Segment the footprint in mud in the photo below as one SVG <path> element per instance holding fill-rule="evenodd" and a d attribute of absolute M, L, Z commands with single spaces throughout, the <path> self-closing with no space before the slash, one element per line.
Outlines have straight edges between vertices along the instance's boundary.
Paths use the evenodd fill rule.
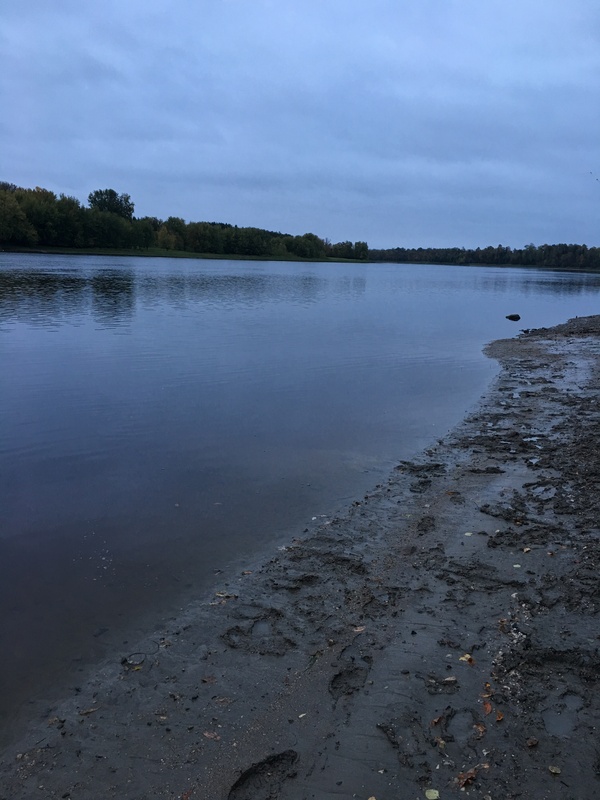
<path fill-rule="evenodd" d="M 567 693 L 558 700 L 549 705 L 542 710 L 542 717 L 546 730 L 550 735 L 565 738 L 571 737 L 577 724 L 578 718 L 578 713 L 584 706 L 584 700 L 576 694 L 572 693 Z"/>
<path fill-rule="evenodd" d="M 414 493 L 423 493 L 432 486 L 432 482 L 429 478 L 423 478 L 419 480 L 414 482 L 409 486 L 409 490 Z"/>
<path fill-rule="evenodd" d="M 352 665 L 339 672 L 331 679 L 329 687 L 330 693 L 336 701 L 341 697 L 345 695 L 350 695 L 360 690 L 365 684 L 369 671 L 366 666 Z"/>
<path fill-rule="evenodd" d="M 436 526 L 436 521 L 434 516 L 430 515 L 426 515 L 421 517 L 417 523 L 417 531 L 420 533 L 428 533 L 434 530 Z"/>
<path fill-rule="evenodd" d="M 262 618 L 244 626 L 236 625 L 226 630 L 221 637 L 226 644 L 233 649 L 240 649 L 250 653 L 265 655 L 283 656 L 297 646 L 295 641 L 277 628 L 272 619 Z"/>
<path fill-rule="evenodd" d="M 228 800 L 276 800 L 280 795 L 281 787 L 286 780 L 293 778 L 297 774 L 294 765 L 298 757 L 297 751 L 289 750 L 269 757 L 247 769 L 233 785 L 228 795 Z"/>

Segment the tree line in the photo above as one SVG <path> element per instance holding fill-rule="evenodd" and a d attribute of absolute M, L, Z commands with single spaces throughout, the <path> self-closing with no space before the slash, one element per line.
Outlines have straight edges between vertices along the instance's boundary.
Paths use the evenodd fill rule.
<path fill-rule="evenodd" d="M 310 233 L 298 236 L 251 227 L 241 227 L 221 222 L 188 222 L 176 216 L 164 220 L 149 216 L 138 218 L 134 216 L 134 204 L 128 194 L 119 194 L 113 189 L 97 190 L 89 193 L 87 207 L 76 198 L 41 188 L 29 189 L 0 181 L 0 247 L 56 247 L 72 249 L 114 249 L 147 252 L 159 250 L 167 253 L 177 251 L 210 255 L 274 258 L 324 259 L 328 258 L 411 263 L 430 263 L 468 265 L 504 265 L 554 267 L 565 269 L 600 269 L 600 248 L 574 244 L 527 245 L 520 250 L 502 246 L 471 249 L 459 248 L 412 248 L 370 249 L 365 241 L 334 243 Z"/>
<path fill-rule="evenodd" d="M 369 249 L 369 260 L 386 262 L 471 265 L 485 265 L 554 267 L 563 269 L 600 270 L 600 248 L 574 244 L 546 244 L 539 246 L 529 244 L 520 249 L 502 246 L 471 249 L 459 248 L 421 248 L 411 249 L 398 247 L 390 249 Z"/>
<path fill-rule="evenodd" d="M 76 198 L 37 187 L 33 189 L 23 188 L 7 182 L 0 182 L 0 247 L 55 247 L 84 250 L 109 248 L 139 251 L 162 250 L 166 252 L 179 251 L 211 255 L 234 255 L 248 257 L 319 259 L 330 258 L 367 260 L 369 252 L 367 242 L 346 242 L 334 243 L 310 233 L 298 236 L 251 227 L 240 227 L 226 223 L 212 222 L 188 222 L 175 216 L 164 220 L 147 216 L 139 218 L 134 217 L 134 204 L 128 194 L 119 194 L 113 189 L 97 190 L 89 193 L 87 207 Z"/>

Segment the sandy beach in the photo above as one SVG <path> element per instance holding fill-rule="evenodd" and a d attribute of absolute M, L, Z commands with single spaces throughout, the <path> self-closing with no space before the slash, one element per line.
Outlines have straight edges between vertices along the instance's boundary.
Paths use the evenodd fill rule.
<path fill-rule="evenodd" d="M 224 579 L 210 597 L 201 598 L 167 628 L 124 649 L 91 671 L 60 701 L 32 706 L 31 719 L 15 734 L 0 761 L 0 799 L 92 798 L 205 800 L 417 800 L 466 796 L 483 800 L 597 798 L 600 792 L 599 696 L 600 428 L 600 317 L 588 317 L 489 344 L 487 354 L 499 361 L 503 370 L 475 411 L 446 438 L 413 461 L 399 463 L 389 479 L 335 518 L 322 519 L 268 559 Z"/>

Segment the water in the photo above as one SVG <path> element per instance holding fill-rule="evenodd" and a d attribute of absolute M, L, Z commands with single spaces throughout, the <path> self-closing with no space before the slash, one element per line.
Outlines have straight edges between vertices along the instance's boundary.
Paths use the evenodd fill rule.
<path fill-rule="evenodd" d="M 314 516 L 334 513 L 386 476 L 398 459 L 409 457 L 444 434 L 474 405 L 498 368 L 480 353 L 486 341 L 516 334 L 520 326 L 538 327 L 597 312 L 600 279 L 594 275 L 497 268 L 383 265 L 313 264 L 0 254 L 0 512 L 0 713 L 9 720 L 21 705 L 62 680 L 68 682 L 90 661 L 118 651 L 124 639 L 155 624 L 216 585 L 220 570 L 238 569 L 303 529 Z M 518 325 L 505 321 L 505 314 L 517 312 L 523 317 Z"/>

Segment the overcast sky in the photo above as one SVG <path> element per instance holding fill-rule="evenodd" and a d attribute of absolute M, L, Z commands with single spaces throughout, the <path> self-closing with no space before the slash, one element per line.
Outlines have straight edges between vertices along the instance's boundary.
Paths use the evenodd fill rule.
<path fill-rule="evenodd" d="M 219 221 L 298 234 L 309 231 L 332 240 L 366 240 L 371 247 L 520 245 L 566 242 L 600 245 L 600 108 L 600 3 L 596 0 L 165 0 L 17 0 L 3 3 L 0 28 L 0 178 L 29 188 L 37 185 L 86 200 L 91 189 L 110 188 L 132 195 L 136 215 Z"/>

